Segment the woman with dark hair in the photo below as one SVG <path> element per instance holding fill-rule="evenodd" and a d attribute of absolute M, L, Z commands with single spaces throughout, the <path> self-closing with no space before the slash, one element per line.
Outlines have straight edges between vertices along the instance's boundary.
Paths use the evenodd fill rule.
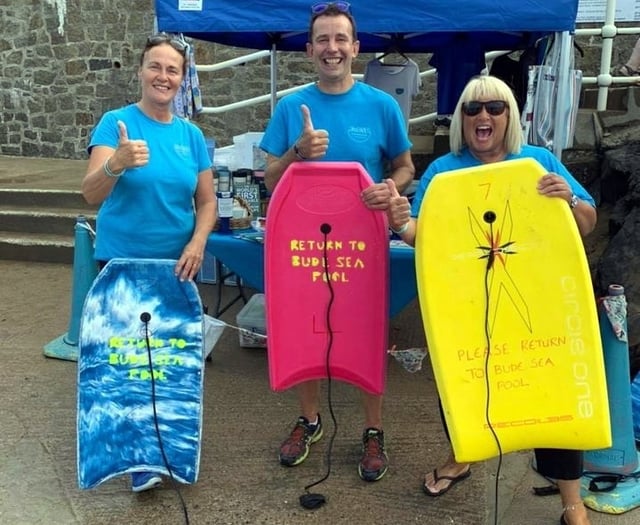
<path fill-rule="evenodd" d="M 100 205 L 96 222 L 95 257 L 102 267 L 112 258 L 176 259 L 175 276 L 182 280 L 192 280 L 201 267 L 207 240 L 216 220 L 216 206 L 210 159 L 202 131 L 190 122 L 172 113 L 172 103 L 185 75 L 186 43 L 162 32 L 148 38 L 142 53 L 138 75 L 141 86 L 141 99 L 136 103 L 105 113 L 92 133 L 88 150 L 90 155 L 87 171 L 82 182 L 82 193 L 88 203 Z M 158 474 L 150 472 L 132 473 L 132 491 L 138 492 L 156 487 L 163 481 Z"/>

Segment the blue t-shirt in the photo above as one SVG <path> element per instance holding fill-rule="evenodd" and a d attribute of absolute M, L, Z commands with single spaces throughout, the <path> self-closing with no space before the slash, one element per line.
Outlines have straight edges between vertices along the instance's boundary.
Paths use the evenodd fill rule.
<path fill-rule="evenodd" d="M 328 94 L 323 92 L 314 84 L 287 96 L 279 101 L 265 131 L 260 147 L 272 156 L 281 157 L 297 140 L 303 132 L 303 118 L 300 106 L 304 103 L 309 109 L 314 129 L 325 129 L 329 135 L 329 145 L 325 157 L 313 160 L 328 161 L 355 161 L 361 163 L 372 179 L 376 182 L 380 182 L 385 172 L 385 160 L 391 160 L 411 148 L 402 112 L 396 100 L 385 92 L 361 82 L 355 82 L 350 90 L 341 94 Z"/>
<path fill-rule="evenodd" d="M 149 150 L 149 162 L 144 166 L 128 169 L 116 182 L 111 192 L 99 208 L 96 224 L 95 258 L 101 261 L 119 257 L 134 258 L 163 258 L 178 259 L 192 236 L 195 225 L 194 195 L 197 187 L 198 173 L 212 166 L 202 131 L 188 120 L 175 116 L 170 123 L 161 123 L 146 116 L 137 105 L 133 104 L 123 108 L 106 112 L 92 132 L 88 151 L 94 146 L 117 147 L 119 138 L 118 119 L 125 123 L 129 140 L 146 140 Z"/>
<path fill-rule="evenodd" d="M 480 166 L 484 164 L 472 155 L 467 148 L 463 148 L 460 155 L 449 153 L 433 161 L 422 176 L 413 200 L 411 213 L 413 217 L 417 217 L 419 212 L 422 201 L 428 186 L 432 179 L 440 173 L 458 169 Z M 595 207 L 595 202 L 591 196 L 577 180 L 573 177 L 562 163 L 549 151 L 543 147 L 528 145 L 524 145 L 519 154 L 508 154 L 504 161 L 525 158 L 533 158 L 549 172 L 555 173 L 563 177 L 569 184 L 573 193 L 581 200 L 585 201 Z"/>

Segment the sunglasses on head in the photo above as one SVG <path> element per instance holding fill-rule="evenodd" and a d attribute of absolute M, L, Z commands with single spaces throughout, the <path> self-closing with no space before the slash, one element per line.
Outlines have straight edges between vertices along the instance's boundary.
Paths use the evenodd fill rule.
<path fill-rule="evenodd" d="M 350 3 L 346 2 L 320 2 L 322 3 L 317 3 L 311 6 L 311 10 L 313 15 L 319 15 L 321 14 L 331 7 L 333 7 L 340 12 L 350 14 Z"/>
<path fill-rule="evenodd" d="M 147 38 L 147 48 L 153 47 L 162 44 L 167 43 L 171 45 L 174 49 L 184 55 L 187 46 L 186 42 L 179 39 L 166 33 L 163 32 L 152 35 Z"/>
<path fill-rule="evenodd" d="M 502 114 L 507 107 L 507 103 L 505 101 L 497 100 L 485 101 L 487 102 L 477 101 L 470 101 L 462 104 L 462 109 L 463 113 L 468 116 L 476 116 L 482 111 L 483 107 L 489 115 L 498 116 Z"/>

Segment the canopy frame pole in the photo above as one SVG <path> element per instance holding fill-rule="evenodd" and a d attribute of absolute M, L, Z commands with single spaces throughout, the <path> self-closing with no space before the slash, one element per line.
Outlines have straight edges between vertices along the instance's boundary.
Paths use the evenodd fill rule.
<path fill-rule="evenodd" d="M 270 114 L 273 115 L 277 101 L 277 49 L 275 44 L 272 44 L 270 62 L 270 89 L 271 95 L 270 110 Z"/>

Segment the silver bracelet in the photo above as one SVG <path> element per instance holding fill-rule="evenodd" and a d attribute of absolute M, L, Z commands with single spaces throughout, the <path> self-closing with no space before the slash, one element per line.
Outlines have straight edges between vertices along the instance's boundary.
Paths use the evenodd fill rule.
<path fill-rule="evenodd" d="M 404 224 L 398 229 L 397 230 L 390 226 L 391 231 L 397 235 L 401 235 L 405 233 L 408 229 L 410 220 Z"/>
<path fill-rule="evenodd" d="M 105 174 L 109 177 L 113 178 L 117 178 L 122 176 L 125 173 L 126 169 L 121 170 L 119 173 L 116 173 L 111 170 L 108 163 L 111 157 L 108 157 L 105 161 L 103 165 L 103 170 Z"/>

